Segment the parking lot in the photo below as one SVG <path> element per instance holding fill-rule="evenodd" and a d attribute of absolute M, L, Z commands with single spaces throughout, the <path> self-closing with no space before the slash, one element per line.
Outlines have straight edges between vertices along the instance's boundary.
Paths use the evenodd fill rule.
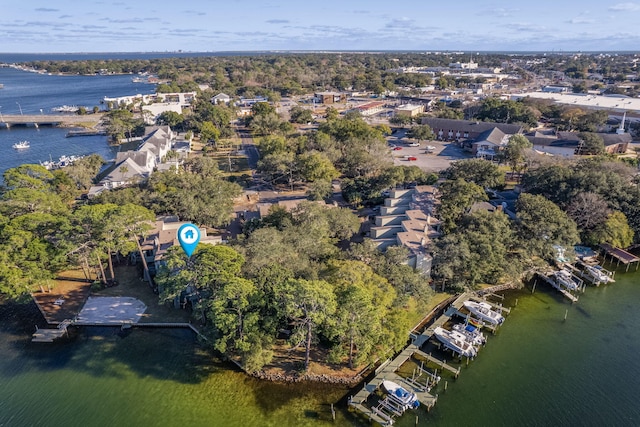
<path fill-rule="evenodd" d="M 452 161 L 469 158 L 472 156 L 469 153 L 462 150 L 457 144 L 438 141 L 425 141 L 421 142 L 419 147 L 412 147 L 409 145 L 413 140 L 394 138 L 390 138 L 389 142 L 392 156 L 394 161 L 394 165 L 417 166 L 428 172 L 438 172 L 449 167 Z M 426 147 L 433 147 L 433 150 Z"/>

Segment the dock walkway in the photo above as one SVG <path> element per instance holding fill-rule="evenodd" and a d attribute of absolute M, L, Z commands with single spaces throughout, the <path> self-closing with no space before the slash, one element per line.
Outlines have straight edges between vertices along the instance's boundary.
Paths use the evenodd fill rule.
<path fill-rule="evenodd" d="M 435 319 L 433 323 L 420 334 L 411 334 L 412 342 L 398 355 L 388 363 L 380 366 L 373 380 L 363 386 L 361 390 L 349 398 L 349 405 L 369 419 L 383 426 L 391 425 L 393 421 L 393 414 L 387 414 L 376 408 L 369 408 L 364 404 L 367 400 L 381 385 L 384 380 L 394 381 L 418 396 L 418 400 L 429 409 L 437 403 L 437 397 L 425 391 L 423 387 L 396 374 L 402 365 L 413 357 L 431 362 L 452 374 L 457 378 L 460 373 L 460 369 L 450 365 L 444 361 L 422 351 L 421 348 L 432 336 L 436 327 L 444 325 L 451 317 L 446 311 L 442 315 Z M 476 297 L 474 293 L 463 293 L 451 303 L 451 307 L 457 312 L 462 308 L 465 301 Z M 499 305 L 491 305 L 507 313 L 511 310 Z"/>

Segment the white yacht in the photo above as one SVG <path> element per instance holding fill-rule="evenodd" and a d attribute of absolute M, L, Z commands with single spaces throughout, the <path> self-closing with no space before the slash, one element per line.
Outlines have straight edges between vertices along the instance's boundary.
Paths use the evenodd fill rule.
<path fill-rule="evenodd" d="M 485 302 L 478 302 L 469 300 L 464 302 L 464 306 L 469 310 L 469 312 L 480 320 L 494 325 L 498 325 L 503 324 L 504 318 L 499 312 L 492 310 L 492 306 Z"/>
<path fill-rule="evenodd" d="M 440 327 L 436 327 L 434 330 L 434 334 L 437 339 L 448 348 L 461 356 L 471 357 L 472 358 L 476 356 L 477 352 L 476 348 L 468 342 L 462 334 L 454 331 L 450 331 Z"/>
<path fill-rule="evenodd" d="M 30 144 L 29 141 L 23 140 L 25 141 L 20 141 L 12 145 L 12 148 L 19 150 L 23 149 L 27 149 L 30 148 Z"/>

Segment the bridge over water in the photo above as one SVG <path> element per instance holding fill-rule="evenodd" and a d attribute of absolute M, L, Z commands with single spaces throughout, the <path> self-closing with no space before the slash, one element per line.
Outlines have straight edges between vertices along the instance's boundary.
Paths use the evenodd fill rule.
<path fill-rule="evenodd" d="M 5 129 L 16 126 L 31 127 L 51 126 L 74 127 L 94 127 L 99 124 L 104 114 L 74 115 L 65 115 L 61 114 L 53 115 L 10 115 L 2 114 L 0 117 L 0 129 Z"/>

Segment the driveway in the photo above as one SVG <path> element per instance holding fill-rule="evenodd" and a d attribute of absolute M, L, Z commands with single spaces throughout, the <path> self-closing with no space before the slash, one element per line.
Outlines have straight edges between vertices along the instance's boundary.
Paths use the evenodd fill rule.
<path fill-rule="evenodd" d="M 420 147 L 411 147 L 406 144 L 396 144 L 403 149 L 395 151 L 391 151 L 395 165 L 401 165 L 410 166 L 415 165 L 428 172 L 438 172 L 448 168 L 453 161 L 470 158 L 472 158 L 471 154 L 464 151 L 454 143 L 445 143 L 438 141 L 430 141 L 426 142 L 421 142 Z M 432 146 L 436 149 L 427 153 L 426 146 Z M 405 157 L 414 157 L 418 160 L 409 161 Z"/>

